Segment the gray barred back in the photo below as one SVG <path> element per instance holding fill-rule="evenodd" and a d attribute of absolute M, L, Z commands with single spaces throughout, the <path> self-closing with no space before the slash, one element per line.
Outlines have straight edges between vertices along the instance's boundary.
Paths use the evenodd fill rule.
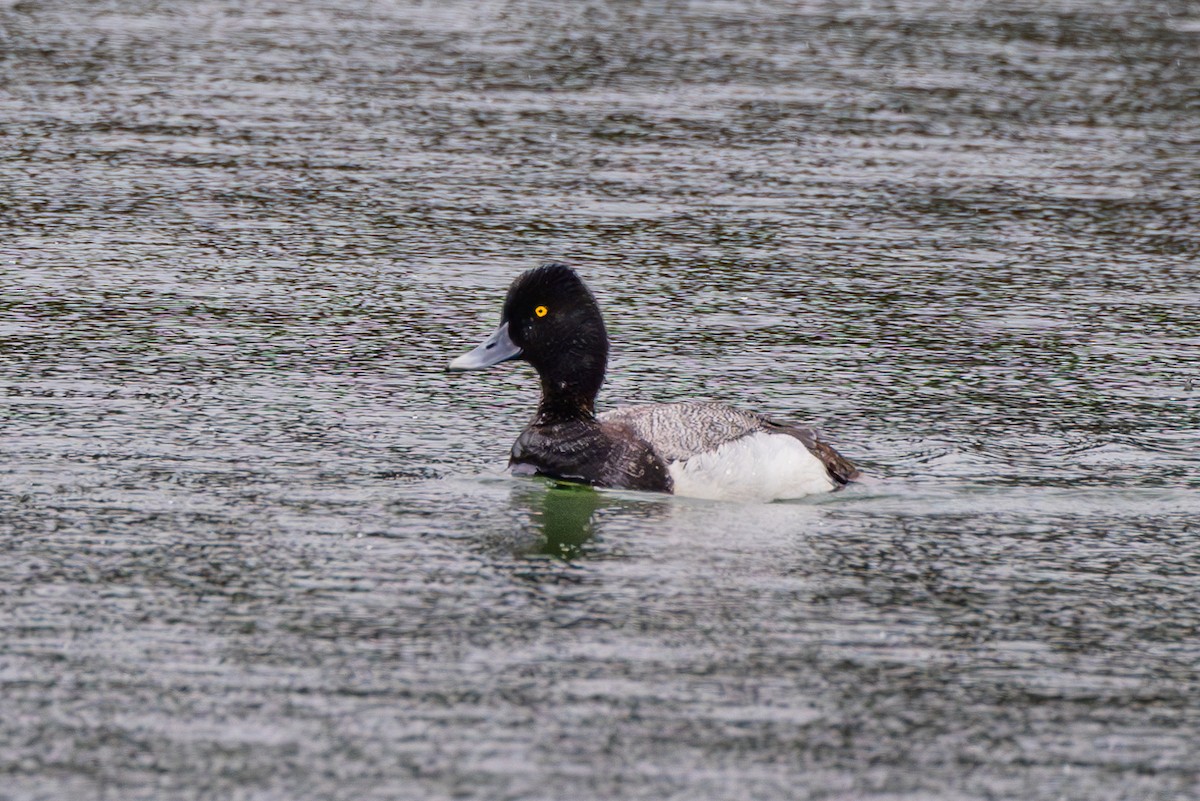
<path fill-rule="evenodd" d="M 714 450 L 724 444 L 755 432 L 771 430 L 773 426 L 764 416 L 717 403 L 697 402 L 650 404 L 618 408 L 598 415 L 600 422 L 628 426 L 666 462 L 684 461 L 695 455 Z"/>

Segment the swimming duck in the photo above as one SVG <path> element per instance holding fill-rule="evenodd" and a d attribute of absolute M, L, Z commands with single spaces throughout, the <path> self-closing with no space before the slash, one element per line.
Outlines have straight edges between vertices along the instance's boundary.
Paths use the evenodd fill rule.
<path fill-rule="evenodd" d="M 601 487 L 664 492 L 690 497 L 763 501 L 794 498 L 839 489 L 860 474 L 854 466 L 810 430 L 774 422 L 764 416 L 714 402 L 681 402 L 630 406 L 595 414 L 595 402 L 606 372 L 609 342 L 600 307 L 590 290 L 568 265 L 551 262 L 517 276 L 506 295 L 499 327 L 476 348 L 450 362 L 449 371 L 482 369 L 516 358 L 529 362 L 540 376 L 542 393 L 535 419 L 520 434 L 511 450 L 510 466 L 515 474 L 551 476 Z"/>

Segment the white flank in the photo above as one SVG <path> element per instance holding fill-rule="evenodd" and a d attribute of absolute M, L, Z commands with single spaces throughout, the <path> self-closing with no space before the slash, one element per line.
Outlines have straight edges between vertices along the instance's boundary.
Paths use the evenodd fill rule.
<path fill-rule="evenodd" d="M 765 501 L 797 498 L 833 490 L 836 485 L 821 460 L 810 452 L 799 440 L 787 435 L 757 432 L 726 443 L 717 448 L 668 465 L 669 472 L 674 482 L 674 494 L 689 497 L 722 500 Z"/>

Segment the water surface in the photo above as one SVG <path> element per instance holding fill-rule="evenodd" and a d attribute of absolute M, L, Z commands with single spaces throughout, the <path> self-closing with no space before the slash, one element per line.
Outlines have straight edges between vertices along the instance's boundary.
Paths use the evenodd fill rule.
<path fill-rule="evenodd" d="M 0 2 L 0 694 L 0 797 L 17 799 L 122 798 L 1187 799 L 1200 794 L 1199 514 L 1200 9 L 1193 3 L 442 3 L 63 3 Z M 533 375 L 521 365 L 448 376 L 443 365 L 491 330 L 511 277 L 549 257 L 572 261 L 598 293 L 615 345 L 602 404 L 709 398 L 816 425 L 875 480 L 842 493 L 795 503 L 748 506 L 576 488 L 504 476 L 504 455 L 537 401 Z"/>

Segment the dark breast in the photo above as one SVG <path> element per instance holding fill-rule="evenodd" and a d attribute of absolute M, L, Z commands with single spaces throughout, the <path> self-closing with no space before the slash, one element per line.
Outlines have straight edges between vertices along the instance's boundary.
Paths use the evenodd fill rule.
<path fill-rule="evenodd" d="M 604 423 L 594 420 L 583 420 L 528 426 L 514 443 L 509 465 L 533 468 L 538 474 L 582 482 L 601 487 L 667 492 L 672 491 L 672 482 L 664 462 L 627 426 Z"/>

